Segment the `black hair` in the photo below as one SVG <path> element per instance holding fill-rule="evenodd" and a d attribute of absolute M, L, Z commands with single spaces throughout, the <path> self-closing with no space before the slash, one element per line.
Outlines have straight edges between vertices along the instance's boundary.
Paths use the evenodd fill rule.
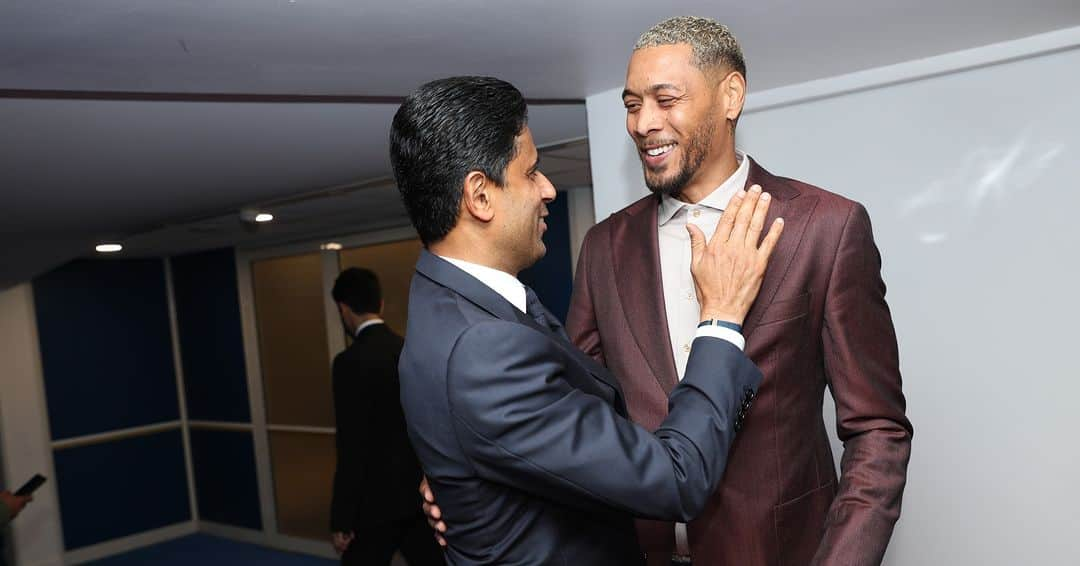
<path fill-rule="evenodd" d="M 367 313 L 376 314 L 381 311 L 382 297 L 378 276 L 372 270 L 354 267 L 350 267 L 341 272 L 336 279 L 331 293 L 335 302 L 342 303 L 349 307 L 355 314 L 363 314 Z"/>
<path fill-rule="evenodd" d="M 513 85 L 492 77 L 461 76 L 442 79 L 424 84 L 407 97 L 394 116 L 390 136 L 390 157 L 396 182 L 408 214 L 424 245 L 440 241 L 455 227 L 459 216 L 464 178 L 472 171 L 481 171 L 498 186 L 503 186 L 505 170 L 516 154 L 515 140 L 527 125 L 527 106 L 523 96 Z"/>

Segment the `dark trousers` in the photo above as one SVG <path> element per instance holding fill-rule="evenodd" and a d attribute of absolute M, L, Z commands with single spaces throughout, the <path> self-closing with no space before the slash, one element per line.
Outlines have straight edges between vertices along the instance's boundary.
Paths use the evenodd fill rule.
<path fill-rule="evenodd" d="M 410 566 L 442 566 L 446 564 L 443 552 L 435 540 L 433 531 L 422 516 L 412 519 L 364 527 L 356 531 L 354 540 L 342 555 L 341 564 L 345 566 L 386 566 L 390 564 L 395 551 L 399 549 Z"/>

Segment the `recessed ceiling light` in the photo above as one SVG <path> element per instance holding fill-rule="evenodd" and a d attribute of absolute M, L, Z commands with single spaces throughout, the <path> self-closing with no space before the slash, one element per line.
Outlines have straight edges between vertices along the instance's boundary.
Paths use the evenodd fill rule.
<path fill-rule="evenodd" d="M 334 251 L 341 250 L 343 247 L 341 243 L 335 242 L 328 242 L 320 245 L 320 249 L 330 251 Z"/>
<path fill-rule="evenodd" d="M 259 213 L 254 217 L 255 222 L 263 223 L 272 221 L 274 218 L 273 214 L 262 212 L 264 213 Z"/>
<path fill-rule="evenodd" d="M 103 244 L 98 244 L 95 248 L 96 251 L 100 253 L 113 253 L 121 251 L 124 247 L 120 244 L 116 243 L 101 243 Z"/>

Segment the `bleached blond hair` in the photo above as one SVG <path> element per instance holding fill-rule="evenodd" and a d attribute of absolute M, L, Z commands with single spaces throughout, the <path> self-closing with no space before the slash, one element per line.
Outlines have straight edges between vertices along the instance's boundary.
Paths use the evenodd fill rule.
<path fill-rule="evenodd" d="M 738 71 L 745 79 L 747 74 L 744 56 L 736 38 L 725 25 L 711 18 L 688 16 L 680 16 L 663 20 L 642 34 L 634 46 L 635 51 L 645 48 L 666 45 L 687 44 L 691 46 L 695 65 L 704 72 L 725 71 Z"/>

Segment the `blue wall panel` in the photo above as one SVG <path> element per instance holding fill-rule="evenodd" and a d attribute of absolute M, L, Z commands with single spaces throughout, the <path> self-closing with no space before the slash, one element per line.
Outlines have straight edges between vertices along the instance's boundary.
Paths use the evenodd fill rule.
<path fill-rule="evenodd" d="M 250 416 L 234 252 L 229 248 L 175 257 L 171 261 L 188 416 L 194 420 L 249 422 Z"/>
<path fill-rule="evenodd" d="M 160 259 L 142 260 L 77 260 L 34 280 L 33 287 L 50 424 L 53 438 L 59 439 L 178 419 L 179 415 L 165 283 L 164 264 Z"/>
<path fill-rule="evenodd" d="M 252 432 L 193 429 L 190 434 L 198 507 L 200 519 L 258 530 L 262 528 Z"/>
<path fill-rule="evenodd" d="M 519 280 L 534 289 L 543 304 L 562 321 L 566 321 L 572 287 L 572 260 L 569 227 L 568 198 L 565 193 L 560 192 L 554 202 L 548 204 L 549 215 L 546 221 L 548 228 L 543 238 L 547 251 L 545 256 L 533 266 L 519 274 Z"/>
<path fill-rule="evenodd" d="M 178 429 L 150 435 L 112 441 L 104 443 L 55 451 L 54 458 L 65 547 L 69 550 L 189 520 L 190 511 L 181 434 Z"/>

